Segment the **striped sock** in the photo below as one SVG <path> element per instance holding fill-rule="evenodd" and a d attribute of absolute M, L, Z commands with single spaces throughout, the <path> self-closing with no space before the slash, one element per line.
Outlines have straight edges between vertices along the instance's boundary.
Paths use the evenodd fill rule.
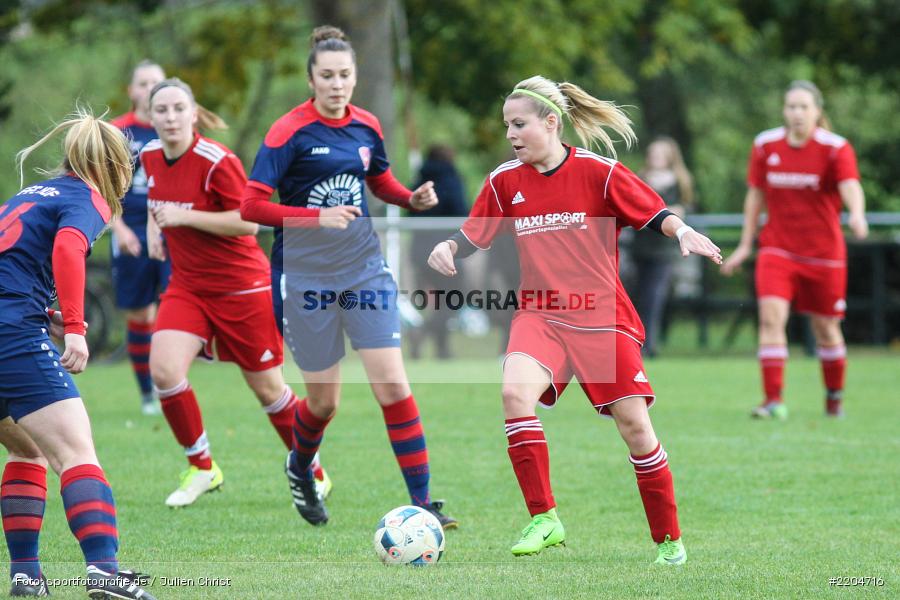
<path fill-rule="evenodd" d="M 47 469 L 39 464 L 20 462 L 8 462 L 4 469 L 0 486 L 0 513 L 2 513 L 3 528 L 10 557 L 10 577 L 22 572 L 31 579 L 39 579 L 41 575 L 41 566 L 39 560 L 39 545 L 38 540 L 45 508 L 47 486 L 46 479 Z"/>
<path fill-rule="evenodd" d="M 506 434 L 508 439 L 508 453 L 517 479 L 528 509 L 532 516 L 549 511 L 556 506 L 550 483 L 549 458 L 548 448 L 541 422 L 534 414 L 530 416 L 513 418 L 505 421 Z"/>
<path fill-rule="evenodd" d="M 667 462 L 667 454 L 659 443 L 656 448 L 650 453 L 640 456 L 630 455 L 629 460 L 634 466 L 639 490 L 644 507 L 653 540 L 657 543 L 662 543 L 668 534 L 673 541 L 679 539 L 681 535 L 679 528 L 672 475 Z"/>
<path fill-rule="evenodd" d="M 832 346 L 818 346 L 817 353 L 820 359 L 823 379 L 827 392 L 827 398 L 830 400 L 841 400 L 845 381 L 846 361 L 846 347 L 842 344 Z"/>
<path fill-rule="evenodd" d="M 183 446 L 189 463 L 204 471 L 212 468 L 212 460 L 209 445 L 203 424 L 201 412 L 194 393 L 186 379 L 177 385 L 168 389 L 157 389 L 161 404 L 162 410 L 179 444 Z"/>
<path fill-rule="evenodd" d="M 291 455 L 291 470 L 298 475 L 308 474 L 311 478 L 311 465 L 316 456 L 323 437 L 324 431 L 331 419 L 321 419 L 310 412 L 308 405 L 308 399 L 304 398 L 297 403 L 293 423 L 293 449 Z"/>
<path fill-rule="evenodd" d="M 268 406 L 263 406 L 264 413 L 266 412 L 271 423 L 287 448 L 291 449 L 293 425 L 294 415 L 298 406 L 299 400 L 290 387 L 285 386 L 283 393 L 276 402 Z"/>
<path fill-rule="evenodd" d="M 419 506 L 427 505 L 431 502 L 429 489 L 430 473 L 427 448 L 418 408 L 414 396 L 411 395 L 404 399 L 388 406 L 382 406 L 383 416 L 392 448 L 407 486 L 412 504 Z"/>
<path fill-rule="evenodd" d="M 786 346 L 774 345 L 759 346 L 758 355 L 762 376 L 765 398 L 767 403 L 778 403 L 782 402 L 783 378 L 785 362 L 788 357 L 788 350 Z"/>
<path fill-rule="evenodd" d="M 112 493 L 101 468 L 92 464 L 83 464 L 68 469 L 61 474 L 61 493 L 70 529 L 78 540 L 88 566 L 94 566 L 108 573 L 118 573 L 118 565 L 116 556 L 118 549 L 118 534 L 116 524 L 116 511 Z"/>
<path fill-rule="evenodd" d="M 128 319 L 127 323 L 126 344 L 128 355 L 142 395 L 146 397 L 152 392 L 152 380 L 150 375 L 149 360 L 151 338 L 154 326 L 153 322 L 146 323 Z"/>

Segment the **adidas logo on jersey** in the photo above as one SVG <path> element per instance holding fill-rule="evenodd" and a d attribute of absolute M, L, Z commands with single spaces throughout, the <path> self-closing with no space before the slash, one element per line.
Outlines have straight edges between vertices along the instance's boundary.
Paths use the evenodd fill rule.
<path fill-rule="evenodd" d="M 773 153 L 768 157 L 767 161 L 766 161 L 769 166 L 776 166 L 780 165 L 781 161 L 780 157 L 777 153 Z"/>
<path fill-rule="evenodd" d="M 266 349 L 260 358 L 259 362 L 263 363 L 273 359 L 274 358 L 274 354 L 268 349 Z"/>
<path fill-rule="evenodd" d="M 643 383 L 648 383 L 648 380 L 642 370 L 639 370 L 636 375 L 635 375 L 633 380 L 634 382 Z"/>
<path fill-rule="evenodd" d="M 525 198 L 520 191 L 518 191 L 513 198 L 511 204 L 516 204 L 523 203 L 525 202 Z"/>
<path fill-rule="evenodd" d="M 330 147 L 324 146 L 326 147 L 313 147 L 311 151 L 311 155 L 325 155 L 330 154 Z"/>

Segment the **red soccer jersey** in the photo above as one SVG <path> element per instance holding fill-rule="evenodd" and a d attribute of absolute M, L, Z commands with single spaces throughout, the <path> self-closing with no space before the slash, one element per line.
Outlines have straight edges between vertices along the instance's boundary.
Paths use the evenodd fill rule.
<path fill-rule="evenodd" d="M 195 140 L 186 152 L 171 165 L 167 163 L 159 139 L 148 143 L 141 152 L 141 161 L 148 178 L 148 207 L 173 204 L 183 209 L 216 212 L 238 210 L 247 179 L 241 162 L 226 146 L 196 134 Z M 169 227 L 164 230 L 166 243 L 172 262 L 172 275 L 168 286 L 188 290 L 198 295 L 216 295 L 255 291 L 270 287 L 270 269 L 268 261 L 253 235 L 227 236 L 212 234 L 190 227 Z"/>
<path fill-rule="evenodd" d="M 764 191 L 769 219 L 759 235 L 760 249 L 766 248 L 786 256 L 802 259 L 817 259 L 824 264 L 846 261 L 846 248 L 840 225 L 841 201 L 837 186 L 840 182 L 859 178 L 855 154 L 851 145 L 842 137 L 818 127 L 809 140 L 801 147 L 793 147 L 788 142 L 785 127 L 760 132 L 754 141 L 748 168 L 748 185 Z"/>
<path fill-rule="evenodd" d="M 515 237 L 521 273 L 518 309 L 538 313 L 551 322 L 583 329 L 614 329 L 643 342 L 644 330 L 639 318 L 618 277 L 618 234 L 623 227 L 644 228 L 666 205 L 655 192 L 622 164 L 580 148 L 567 148 L 569 155 L 560 167 L 548 176 L 517 160 L 502 164 L 489 175 L 461 232 L 477 247 L 486 248 L 503 228 Z"/>

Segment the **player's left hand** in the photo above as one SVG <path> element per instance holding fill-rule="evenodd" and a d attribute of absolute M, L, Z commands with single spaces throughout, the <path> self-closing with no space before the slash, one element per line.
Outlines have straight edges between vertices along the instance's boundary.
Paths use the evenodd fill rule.
<path fill-rule="evenodd" d="M 166 204 L 152 209 L 153 215 L 157 224 L 160 228 L 184 226 L 188 224 L 189 215 L 190 211 L 171 205 Z"/>
<path fill-rule="evenodd" d="M 410 205 L 414 210 L 421 211 L 429 209 L 437 205 L 439 201 L 436 193 L 434 190 L 434 185 L 433 181 L 427 181 L 420 186 L 415 190 L 410 198 Z"/>
<path fill-rule="evenodd" d="M 723 261 L 720 248 L 713 243 L 708 237 L 694 230 L 690 230 L 683 234 L 680 241 L 680 246 L 683 257 L 688 257 L 691 253 L 709 257 L 715 263 L 721 265 Z"/>
<path fill-rule="evenodd" d="M 866 239 L 869 232 L 869 227 L 866 219 L 865 214 L 850 214 L 848 221 L 848 225 L 855 238 L 859 240 Z"/>

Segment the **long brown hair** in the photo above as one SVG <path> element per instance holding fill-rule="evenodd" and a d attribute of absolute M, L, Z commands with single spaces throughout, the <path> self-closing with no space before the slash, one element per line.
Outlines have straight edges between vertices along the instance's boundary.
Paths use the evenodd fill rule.
<path fill-rule="evenodd" d="M 16 156 L 21 186 L 24 181 L 24 163 L 35 150 L 62 131 L 67 131 L 63 144 L 64 152 L 63 162 L 57 170 L 50 172 L 38 169 L 42 174 L 56 174 L 69 171 L 73 172 L 86 183 L 98 191 L 107 203 L 114 218 L 122 213 L 121 200 L 131 185 L 133 165 L 131 150 L 122 130 L 102 120 L 105 114 L 95 118 L 88 107 L 77 106 L 75 112 L 32 145 L 19 151 Z"/>
<path fill-rule="evenodd" d="M 597 99 L 575 84 L 567 82 L 557 83 L 538 75 L 519 82 L 507 98 L 523 98 L 531 101 L 541 120 L 554 111 L 550 105 L 518 90 L 526 90 L 542 96 L 569 118 L 576 133 L 587 149 L 596 144 L 601 147 L 615 158 L 616 154 L 612 139 L 605 129 L 609 128 L 616 132 L 629 149 L 637 140 L 628 117 L 615 103 Z M 563 122 L 560 118 L 559 134 L 562 135 Z"/>
<path fill-rule="evenodd" d="M 824 97 L 820 89 L 812 82 L 808 80 L 794 80 L 789 85 L 785 91 L 785 95 L 790 92 L 796 90 L 804 90 L 811 94 L 815 104 L 820 110 L 820 115 L 816 125 L 824 129 L 831 131 L 832 127 L 831 123 L 824 110 Z"/>
<path fill-rule="evenodd" d="M 695 198 L 694 193 L 693 178 L 685 163 L 679 144 L 674 138 L 667 136 L 658 136 L 651 141 L 647 148 L 655 144 L 661 144 L 665 146 L 668 152 L 669 162 L 668 166 L 675 176 L 676 182 L 678 187 L 680 203 L 689 208 L 693 206 Z M 639 174 L 643 180 L 647 171 L 646 166 Z"/>
<path fill-rule="evenodd" d="M 169 87 L 175 87 L 185 92 L 193 104 L 197 112 L 197 121 L 196 128 L 202 130 L 228 130 L 228 125 L 220 116 L 204 107 L 197 102 L 190 86 L 180 79 L 175 77 L 165 79 L 154 86 L 150 93 L 149 102 L 152 106 L 152 99 L 160 90 Z"/>

